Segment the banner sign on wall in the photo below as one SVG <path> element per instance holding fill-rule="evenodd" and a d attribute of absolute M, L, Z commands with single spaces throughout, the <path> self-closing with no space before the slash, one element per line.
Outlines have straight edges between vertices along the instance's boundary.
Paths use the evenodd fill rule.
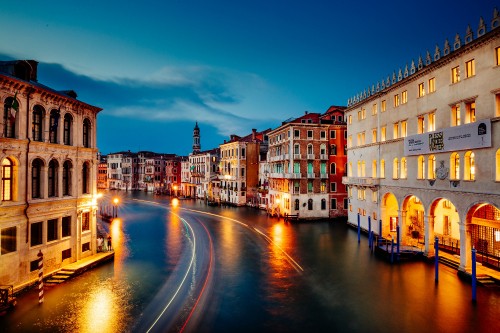
<path fill-rule="evenodd" d="M 479 148 L 487 148 L 492 146 L 491 141 L 491 121 L 488 119 L 459 126 L 451 127 L 437 131 L 405 137 L 404 142 L 404 152 L 405 156 L 428 154 L 453 151 L 474 149 Z"/>

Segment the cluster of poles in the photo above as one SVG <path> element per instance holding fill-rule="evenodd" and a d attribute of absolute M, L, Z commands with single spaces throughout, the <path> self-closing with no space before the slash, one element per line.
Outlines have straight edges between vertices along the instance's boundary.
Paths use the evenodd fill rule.
<path fill-rule="evenodd" d="M 371 217 L 368 215 L 368 240 L 370 251 L 374 252 L 375 246 L 382 246 L 382 220 L 379 220 L 379 229 L 378 240 L 376 237 L 371 225 Z M 476 261 L 476 255 L 477 251 L 474 247 L 472 250 L 472 266 L 471 270 L 472 288 L 472 301 L 476 303 L 477 297 L 477 284 Z M 399 261 L 400 247 L 400 228 L 398 224 L 396 227 L 396 244 L 392 238 L 391 241 L 390 262 Z M 434 244 L 435 254 L 435 283 L 437 284 L 439 280 L 439 240 L 436 235 Z M 357 228 L 358 244 L 361 240 L 360 215 L 358 212 L 357 219 Z M 396 259 L 394 256 L 395 254 L 394 249 L 396 246 Z M 386 251 L 389 252 L 387 247 Z"/>

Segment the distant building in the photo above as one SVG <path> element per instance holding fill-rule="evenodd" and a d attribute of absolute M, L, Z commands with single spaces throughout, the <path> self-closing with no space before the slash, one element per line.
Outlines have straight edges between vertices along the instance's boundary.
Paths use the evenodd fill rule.
<path fill-rule="evenodd" d="M 38 254 L 42 253 L 44 257 L 44 273 L 49 274 L 77 261 L 96 253 L 97 169 L 98 162 L 96 142 L 97 115 L 102 109 L 79 101 L 74 91 L 57 91 L 39 83 L 37 79 L 37 62 L 32 60 L 0 61 L 0 100 L 4 109 L 0 124 L 0 162 L 1 166 L 0 189 L 0 285 L 13 285 L 17 288 L 29 285 L 38 279 Z"/>
<path fill-rule="evenodd" d="M 107 171 L 108 173 L 107 166 L 107 156 L 103 155 L 99 155 L 98 162 L 97 186 L 97 189 L 100 190 L 109 189 L 108 184 Z"/>
<path fill-rule="evenodd" d="M 484 266 L 498 267 L 500 259 L 500 29 L 500 18 L 496 9 L 489 32 L 481 18 L 477 31 L 468 28 L 463 39 L 458 34 L 451 44 L 447 40 L 442 48 L 436 47 L 434 54 L 430 54 L 384 81 L 350 100 L 345 113 L 348 124 L 348 172 L 344 180 L 349 189 L 349 206 L 348 221 L 357 225 L 358 218 L 363 229 L 371 229 L 385 238 L 394 238 L 403 244 L 422 247 L 426 254 L 433 255 L 436 236 L 441 248 L 460 256 L 460 270 L 471 269 L 471 248 L 477 249 L 478 259 Z"/>

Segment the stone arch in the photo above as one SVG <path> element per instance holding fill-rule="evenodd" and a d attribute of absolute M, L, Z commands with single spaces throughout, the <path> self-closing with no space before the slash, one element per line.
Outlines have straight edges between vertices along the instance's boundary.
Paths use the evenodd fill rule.
<path fill-rule="evenodd" d="M 462 241 L 460 224 L 462 224 L 458 210 L 454 203 L 450 199 L 443 197 L 438 197 L 433 200 L 429 209 L 429 227 L 431 231 L 430 235 L 431 241 L 430 243 L 434 244 L 436 236 L 439 243 L 439 248 L 447 252 L 458 254 L 460 253 L 460 245 Z"/>
<path fill-rule="evenodd" d="M 381 207 L 382 233 L 383 237 L 389 236 L 396 239 L 396 228 L 399 223 L 399 206 L 398 201 L 395 195 L 391 192 L 387 192 L 382 196 Z"/>
<path fill-rule="evenodd" d="M 425 208 L 420 198 L 414 195 L 408 195 L 403 199 L 401 214 L 401 224 L 400 222 L 402 239 L 403 244 L 409 244 L 417 246 L 425 243 Z"/>

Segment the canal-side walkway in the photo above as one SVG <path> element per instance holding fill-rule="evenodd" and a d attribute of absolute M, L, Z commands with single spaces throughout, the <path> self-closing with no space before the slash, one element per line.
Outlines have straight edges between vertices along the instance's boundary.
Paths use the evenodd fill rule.
<path fill-rule="evenodd" d="M 61 283 L 66 281 L 96 266 L 112 260 L 113 260 L 114 256 L 114 251 L 106 251 L 104 252 L 99 252 L 93 255 L 86 257 L 75 262 L 65 266 L 50 276 L 45 278 L 45 284 L 49 286 Z"/>

